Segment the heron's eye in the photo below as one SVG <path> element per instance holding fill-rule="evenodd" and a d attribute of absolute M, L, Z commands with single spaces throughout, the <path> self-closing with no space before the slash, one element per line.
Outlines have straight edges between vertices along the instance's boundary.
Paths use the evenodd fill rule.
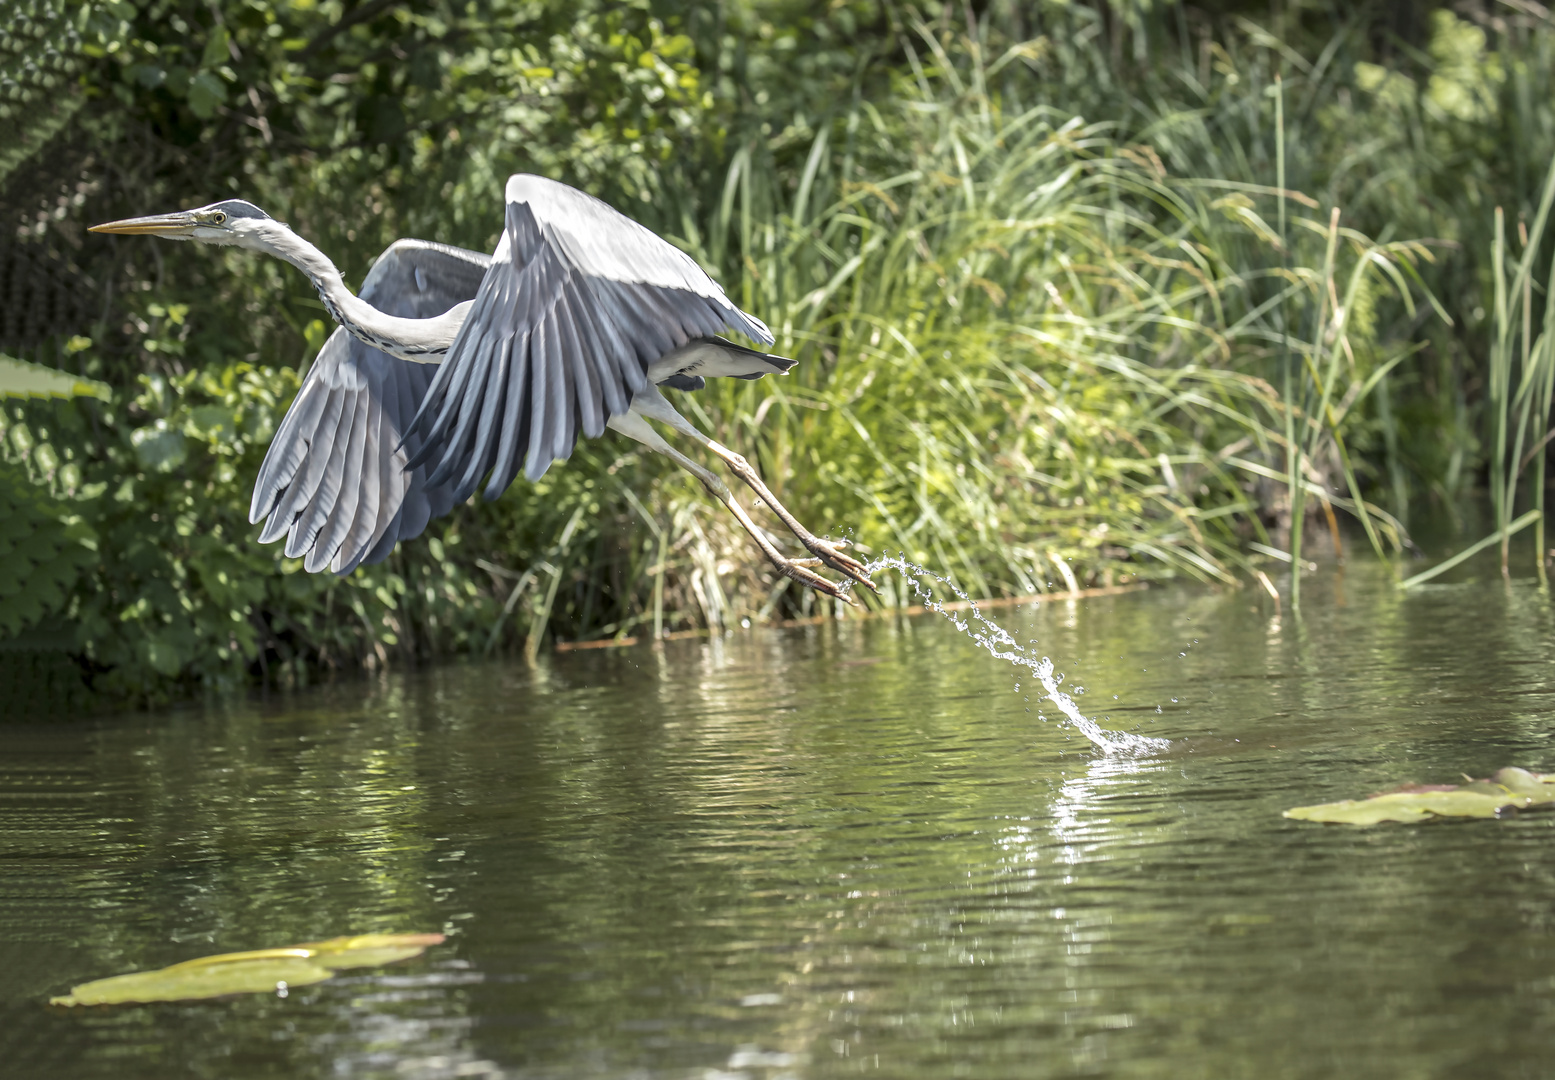
<path fill-rule="evenodd" d="M 210 216 L 213 223 L 219 225 L 224 224 L 227 218 L 226 212 L 216 211 Z"/>

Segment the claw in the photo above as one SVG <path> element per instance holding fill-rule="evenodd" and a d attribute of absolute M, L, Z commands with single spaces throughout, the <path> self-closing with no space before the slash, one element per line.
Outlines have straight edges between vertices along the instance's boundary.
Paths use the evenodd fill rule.
<path fill-rule="evenodd" d="M 807 568 L 806 564 L 816 563 L 820 560 L 792 560 L 786 559 L 774 560 L 779 571 L 798 583 L 853 606 L 858 606 L 841 588 L 838 584 L 815 573 Z"/>
<path fill-rule="evenodd" d="M 855 559 L 843 553 L 841 549 L 851 545 L 849 541 L 829 541 L 816 538 L 804 540 L 805 546 L 827 566 L 878 593 L 878 588 L 868 575 L 867 568 Z"/>

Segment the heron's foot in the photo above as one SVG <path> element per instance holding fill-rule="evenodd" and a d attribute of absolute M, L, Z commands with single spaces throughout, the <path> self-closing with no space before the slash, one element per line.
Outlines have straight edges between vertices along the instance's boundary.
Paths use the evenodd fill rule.
<path fill-rule="evenodd" d="M 770 560 L 779 572 L 802 585 L 839 600 L 852 606 L 856 606 L 855 602 L 849 597 L 841 584 L 830 580 L 814 572 L 811 567 L 822 565 L 824 561 L 818 558 L 802 559 L 790 559 L 778 554 L 768 552 Z"/>
<path fill-rule="evenodd" d="M 800 540 L 819 562 L 878 593 L 878 588 L 870 578 L 866 566 L 842 550 L 852 545 L 848 540 L 834 541 L 825 540 L 811 535 L 801 535 Z"/>

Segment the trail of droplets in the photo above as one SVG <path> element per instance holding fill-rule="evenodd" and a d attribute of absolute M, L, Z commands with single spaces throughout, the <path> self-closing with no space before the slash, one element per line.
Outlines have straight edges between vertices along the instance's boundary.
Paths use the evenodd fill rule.
<path fill-rule="evenodd" d="M 916 597 L 922 601 L 924 607 L 941 615 L 993 656 L 1029 670 L 1037 679 L 1047 696 L 1079 731 L 1100 749 L 1109 754 L 1142 755 L 1158 753 L 1171 747 L 1169 740 L 1103 730 L 1095 721 L 1082 713 L 1070 695 L 1061 690 L 1050 658 L 1033 656 L 1001 627 L 985 616 L 963 590 L 951 580 L 897 556 L 882 555 L 868 563 L 865 570 L 871 574 L 883 569 L 895 569 L 910 584 Z M 947 609 L 924 582 L 925 577 L 937 582 L 969 606 L 971 621 L 961 619 L 956 612 Z"/>

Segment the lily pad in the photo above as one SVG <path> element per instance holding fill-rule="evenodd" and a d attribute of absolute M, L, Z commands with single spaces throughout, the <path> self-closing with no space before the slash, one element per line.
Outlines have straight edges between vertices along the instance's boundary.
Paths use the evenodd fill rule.
<path fill-rule="evenodd" d="M 1514 767 L 1500 769 L 1487 779 L 1471 781 L 1462 785 L 1408 785 L 1363 799 L 1294 808 L 1284 812 L 1285 817 L 1299 820 L 1367 826 L 1387 822 L 1412 824 L 1438 817 L 1494 818 L 1509 809 L 1522 809 L 1555 803 L 1555 774 L 1538 774 Z"/>
<path fill-rule="evenodd" d="M 379 966 L 415 957 L 430 946 L 442 943 L 445 939 L 444 934 L 371 934 L 336 938 L 295 946 L 312 952 L 314 962 L 331 970 Z"/>
<path fill-rule="evenodd" d="M 219 954 L 195 959 L 161 969 L 116 976 L 78 985 L 67 995 L 49 999 L 51 1005 L 72 1006 L 199 1000 L 243 993 L 267 993 L 324 981 L 341 969 L 379 966 L 413 957 L 445 939 L 442 934 L 375 934 L 331 939 L 282 948 Z"/>

